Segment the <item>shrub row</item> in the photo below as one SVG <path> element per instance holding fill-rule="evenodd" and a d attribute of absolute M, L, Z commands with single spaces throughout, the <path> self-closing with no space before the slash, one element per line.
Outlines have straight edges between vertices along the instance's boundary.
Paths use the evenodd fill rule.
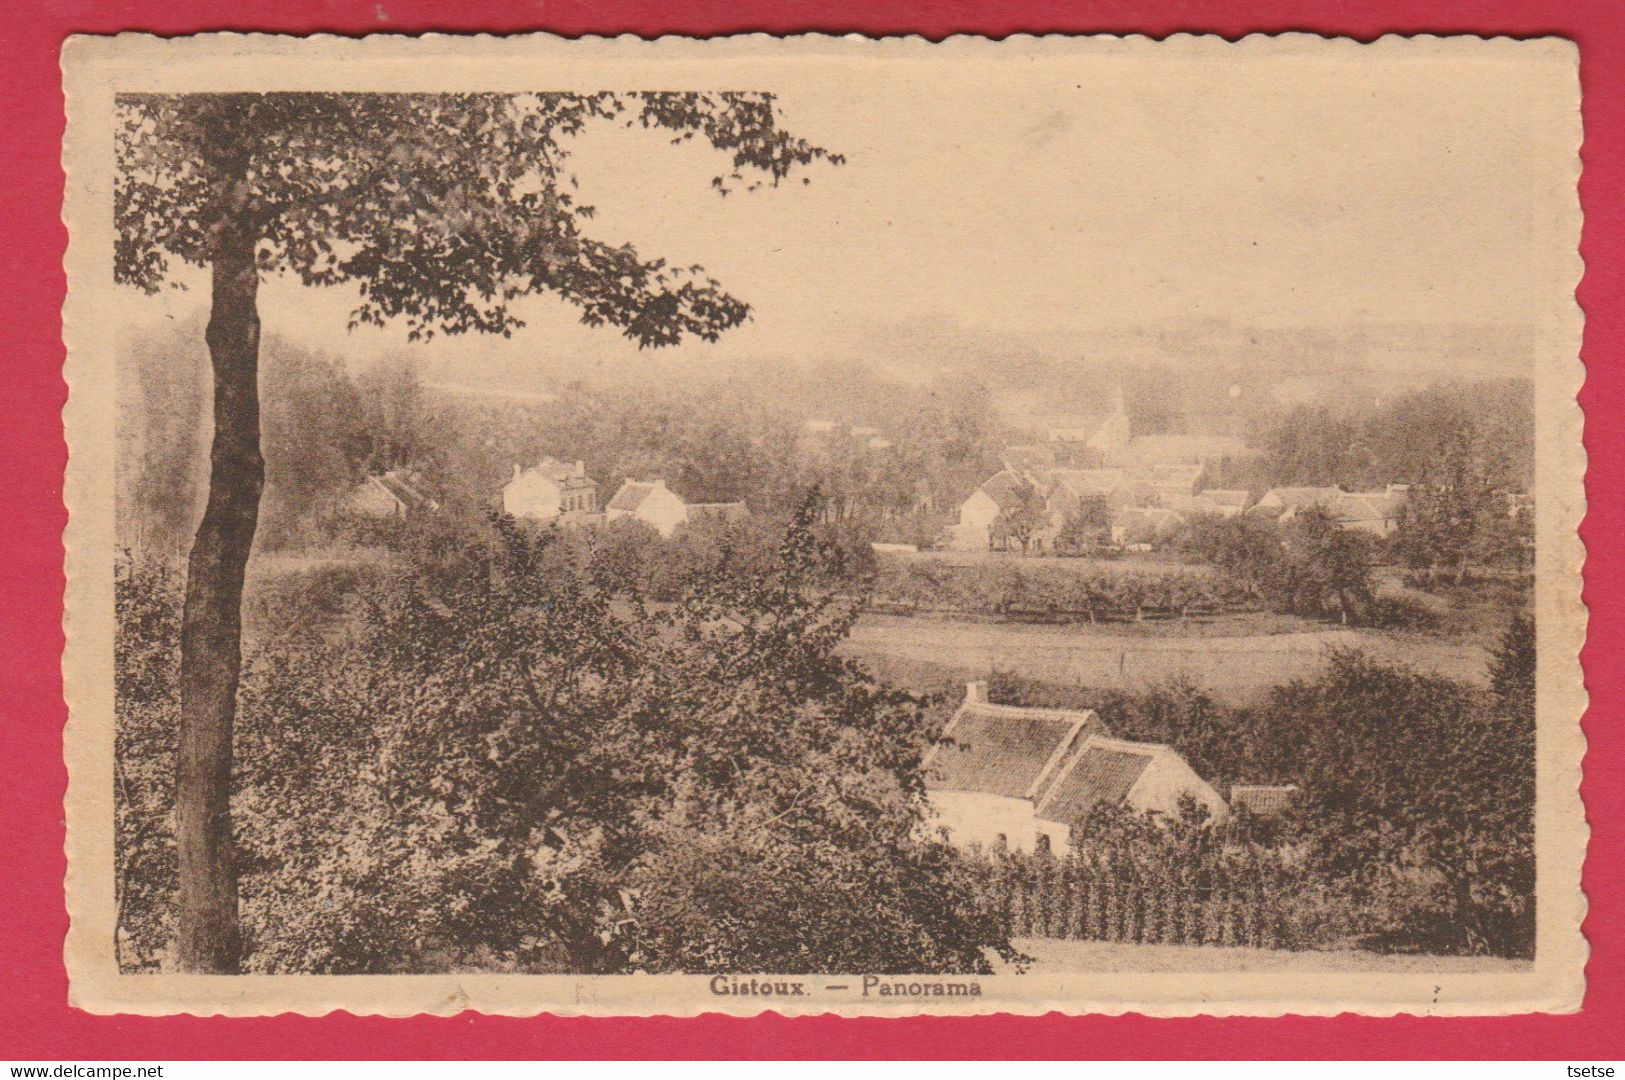
<path fill-rule="evenodd" d="M 1011 560 L 960 566 L 940 562 L 881 559 L 874 575 L 874 596 L 877 603 L 1000 615 L 1018 612 L 1071 617 L 1087 621 L 1119 619 L 1150 611 L 1178 613 L 1224 610 L 1252 610 L 1254 605 L 1245 590 L 1202 568 L 1155 570 L 1087 569 L 1070 565 L 1018 564 Z"/>

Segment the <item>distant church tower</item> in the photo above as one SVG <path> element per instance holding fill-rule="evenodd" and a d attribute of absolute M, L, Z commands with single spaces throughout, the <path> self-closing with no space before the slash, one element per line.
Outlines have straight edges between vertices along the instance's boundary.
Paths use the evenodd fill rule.
<path fill-rule="evenodd" d="M 1113 465 L 1115 460 L 1129 445 L 1131 438 L 1131 427 L 1122 385 L 1120 379 L 1113 384 L 1111 411 L 1089 442 L 1089 446 L 1100 451 L 1105 465 Z"/>

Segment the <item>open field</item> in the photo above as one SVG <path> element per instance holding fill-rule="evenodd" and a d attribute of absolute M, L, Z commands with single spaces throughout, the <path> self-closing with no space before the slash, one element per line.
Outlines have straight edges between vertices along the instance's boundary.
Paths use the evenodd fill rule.
<path fill-rule="evenodd" d="M 904 685 L 965 679 L 999 671 L 1062 684 L 1139 687 L 1184 677 L 1222 699 L 1245 701 L 1275 685 L 1318 672 L 1330 647 L 1359 647 L 1374 656 L 1479 685 L 1487 681 L 1488 650 L 1475 643 L 1452 643 L 1408 633 L 1334 627 L 1306 631 L 1198 636 L 1146 635 L 1131 627 L 995 623 L 866 614 L 854 629 L 844 651 L 871 664 L 879 675 Z"/>
<path fill-rule="evenodd" d="M 1511 973 L 1530 969 L 1530 962 L 1498 958 L 1374 953 L 1351 949 L 1330 951 L 1293 951 L 1238 947 L 1154 945 L 1047 938 L 1019 938 L 1012 943 L 1033 960 L 1028 973 L 1052 973 L 1081 971 L 1197 973 L 1271 971 L 1405 973 Z"/>

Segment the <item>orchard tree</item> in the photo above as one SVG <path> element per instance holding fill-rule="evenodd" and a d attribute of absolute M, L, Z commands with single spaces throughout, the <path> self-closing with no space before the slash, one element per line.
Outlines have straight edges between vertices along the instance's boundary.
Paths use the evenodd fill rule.
<path fill-rule="evenodd" d="M 1076 506 L 1065 513 L 1056 542 L 1057 546 L 1076 552 L 1084 551 L 1092 545 L 1106 541 L 1110 537 L 1113 511 L 1109 500 L 1105 495 L 1089 494 L 1080 497 Z"/>
<path fill-rule="evenodd" d="M 1286 563 L 1278 577 L 1286 607 L 1301 613 L 1322 615 L 1335 610 L 1344 625 L 1366 612 L 1375 596 L 1368 539 L 1362 535 L 1345 529 L 1339 519 L 1322 506 L 1309 506 L 1297 513 L 1284 531 Z"/>
<path fill-rule="evenodd" d="M 1031 484 L 1023 483 L 1014 489 L 1012 501 L 1001 509 L 993 524 L 991 536 L 1006 540 L 1014 539 L 1020 546 L 1023 554 L 1027 554 L 1034 540 L 1048 523 L 1043 495 Z"/>
<path fill-rule="evenodd" d="M 265 273 L 290 273 L 307 286 L 353 284 L 361 293 L 350 326 L 403 320 L 412 340 L 470 331 L 509 334 L 521 324 L 511 305 L 526 294 L 551 293 L 580 308 L 584 324 L 615 327 L 641 346 L 667 346 L 692 335 L 709 341 L 746 319 L 749 308 L 696 267 L 679 268 L 584 234 L 593 209 L 579 202 L 568 166 L 572 138 L 597 123 L 666 131 L 674 144 L 703 138 L 730 161 L 712 185 L 720 191 L 778 181 L 819 158 L 837 164 L 841 158 L 782 130 L 772 95 L 761 93 L 530 93 L 423 94 L 249 93 L 118 96 L 115 278 L 151 293 L 163 286 L 176 262 L 210 269 L 213 290 L 206 336 L 213 377 L 214 425 L 207 506 L 190 552 L 182 620 L 179 681 L 181 723 L 175 816 L 180 896 L 176 958 L 183 971 L 229 973 L 239 968 L 238 896 L 229 808 L 233 727 L 241 662 L 241 601 L 245 569 L 256 529 L 264 469 L 260 445 L 258 284 Z"/>

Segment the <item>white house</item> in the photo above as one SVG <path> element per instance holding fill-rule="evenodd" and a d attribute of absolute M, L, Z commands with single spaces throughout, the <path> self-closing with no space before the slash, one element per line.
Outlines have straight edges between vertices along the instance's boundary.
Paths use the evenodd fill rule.
<path fill-rule="evenodd" d="M 933 824 L 946 830 L 950 843 L 963 847 L 978 845 L 985 849 L 1036 850 L 1039 832 L 1034 805 L 1060 766 L 1086 733 L 1105 728 L 1095 713 L 1025 708 L 993 704 L 987 701 L 985 682 L 970 682 L 964 700 L 922 763 L 929 802 L 936 814 Z"/>
<path fill-rule="evenodd" d="M 1027 851 L 1046 849 L 1061 855 L 1071 848 L 1073 827 L 1098 805 L 1121 805 L 1132 811 L 1175 816 L 1187 796 L 1206 808 L 1213 819 L 1227 815 L 1225 800 L 1169 746 L 1115 739 L 1094 712 L 996 705 L 987 701 L 985 683 L 971 682 L 963 702 L 922 764 L 933 820 L 956 846 Z"/>
<path fill-rule="evenodd" d="M 595 513 L 597 509 L 597 484 L 586 475 L 583 461 L 577 461 L 573 465 L 548 457 L 528 470 L 515 465 L 513 476 L 502 492 L 503 511 L 515 517 L 548 522 L 563 515 Z"/>
<path fill-rule="evenodd" d="M 1007 469 L 994 475 L 972 492 L 960 506 L 958 525 L 951 529 L 950 545 L 957 550 L 985 550 L 990 544 L 990 529 L 1002 510 L 1019 505 L 1023 479 Z"/>
<path fill-rule="evenodd" d="M 670 537 L 675 530 L 689 520 L 689 508 L 682 499 L 668 488 L 663 477 L 645 481 L 626 481 L 605 507 L 606 520 L 612 521 L 624 517 L 631 517 L 644 522 L 654 528 L 664 537 Z"/>

